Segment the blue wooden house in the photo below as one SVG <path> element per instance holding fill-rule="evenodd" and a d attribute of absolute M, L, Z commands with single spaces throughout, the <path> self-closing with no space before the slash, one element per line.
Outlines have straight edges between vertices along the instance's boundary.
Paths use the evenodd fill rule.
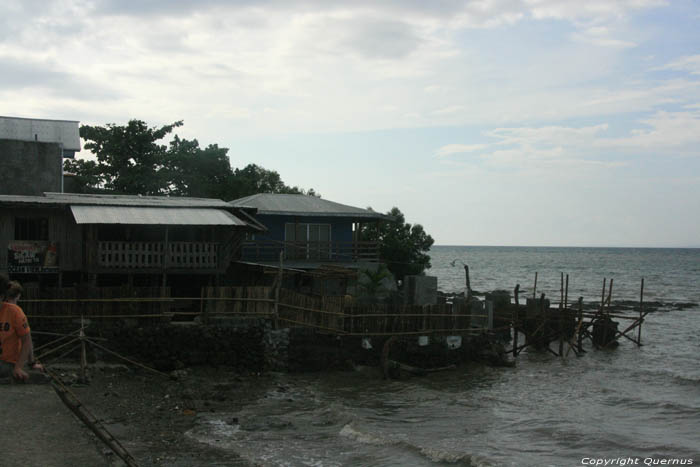
<path fill-rule="evenodd" d="M 363 242 L 358 237 L 362 224 L 386 221 L 393 221 L 392 217 L 370 210 L 346 205 L 312 196 L 292 194 L 256 194 L 229 202 L 233 207 L 253 213 L 257 221 L 267 227 L 267 232 L 252 235 L 242 244 L 241 260 L 264 263 L 269 262 L 278 262 L 281 254 L 287 265 L 310 269 L 325 263 L 344 263 L 348 265 L 361 262 L 379 262 L 379 249 L 376 242 Z"/>

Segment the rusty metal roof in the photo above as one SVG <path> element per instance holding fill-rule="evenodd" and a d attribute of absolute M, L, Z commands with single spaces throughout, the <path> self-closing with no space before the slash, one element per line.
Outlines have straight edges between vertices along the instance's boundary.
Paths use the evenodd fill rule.
<path fill-rule="evenodd" d="M 248 224 L 231 213 L 221 209 L 183 208 L 161 207 L 125 206 L 70 205 L 70 207 L 77 224 L 120 224 L 143 225 L 201 225 L 247 226 Z"/>

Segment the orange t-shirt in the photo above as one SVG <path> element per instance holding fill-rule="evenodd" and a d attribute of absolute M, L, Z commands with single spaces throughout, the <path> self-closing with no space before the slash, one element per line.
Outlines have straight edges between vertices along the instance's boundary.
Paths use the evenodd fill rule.
<path fill-rule="evenodd" d="M 19 306 L 4 302 L 0 308 L 0 360 L 11 363 L 16 363 L 20 353 L 22 344 L 20 338 L 28 334 L 30 330 L 25 314 Z"/>

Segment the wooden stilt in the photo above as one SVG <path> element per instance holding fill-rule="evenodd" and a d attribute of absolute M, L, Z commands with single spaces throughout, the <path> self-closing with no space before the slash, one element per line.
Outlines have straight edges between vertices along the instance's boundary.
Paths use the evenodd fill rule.
<path fill-rule="evenodd" d="M 514 299 L 515 303 L 513 309 L 512 319 L 513 337 L 513 358 L 517 357 L 518 339 L 518 322 L 519 300 L 519 284 L 516 284 L 514 291 Z"/>
<path fill-rule="evenodd" d="M 640 347 L 641 345 L 641 329 L 643 318 L 643 305 L 644 283 L 644 278 L 642 278 L 641 281 L 640 297 L 639 318 L 639 323 L 637 343 Z"/>
<path fill-rule="evenodd" d="M 84 330 L 85 328 L 85 324 L 84 315 L 81 315 L 81 326 L 79 336 L 81 346 L 80 363 L 81 373 L 80 379 L 83 384 L 87 382 L 87 364 L 86 349 L 85 334 Z"/>
<path fill-rule="evenodd" d="M 274 311 L 274 319 L 273 323 L 274 329 L 278 329 L 279 310 L 280 292 L 282 286 L 283 276 L 283 267 L 284 253 L 282 250 L 279 255 L 279 265 L 278 274 L 276 282 L 275 292 Z"/>
<path fill-rule="evenodd" d="M 559 356 L 563 356 L 563 346 L 564 342 L 563 329 L 563 323 L 564 301 L 564 275 L 562 271 L 561 275 L 560 286 L 560 303 L 558 313 L 558 323 L 559 345 Z"/>
<path fill-rule="evenodd" d="M 607 283 L 607 280 L 608 279 L 604 278 L 603 283 L 603 287 L 601 297 L 601 302 L 599 312 L 602 316 L 603 313 L 605 301 L 605 295 Z"/>
<path fill-rule="evenodd" d="M 533 290 L 533 299 L 536 299 L 537 285 L 538 276 L 538 272 L 535 272 L 535 276 Z"/>
<path fill-rule="evenodd" d="M 472 292 L 470 284 L 470 280 L 469 267 L 465 263 L 464 267 L 465 271 L 466 283 L 466 295 L 467 302 L 468 304 L 471 300 L 472 296 Z"/>
<path fill-rule="evenodd" d="M 583 322 L 583 297 L 579 297 L 578 302 L 578 318 L 577 335 L 578 343 L 577 341 L 578 349 L 579 353 L 583 353 L 582 340 L 583 342 L 583 328 L 582 330 Z"/>

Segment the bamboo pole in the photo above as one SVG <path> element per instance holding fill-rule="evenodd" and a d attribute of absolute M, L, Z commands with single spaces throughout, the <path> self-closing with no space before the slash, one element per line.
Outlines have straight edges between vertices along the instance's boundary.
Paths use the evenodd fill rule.
<path fill-rule="evenodd" d="M 642 278 L 641 281 L 640 296 L 639 319 L 638 337 L 637 342 L 638 346 L 641 346 L 641 329 L 643 317 L 643 307 L 644 285 L 644 278 Z"/>
<path fill-rule="evenodd" d="M 563 346 L 564 342 L 563 335 L 563 321 L 564 299 L 564 275 L 562 271 L 560 279 L 560 302 L 558 316 L 558 321 L 559 343 L 559 356 L 563 356 Z"/>
<path fill-rule="evenodd" d="M 513 335 L 513 358 L 517 357 L 518 337 L 518 322 L 519 300 L 519 284 L 516 284 L 514 291 L 514 298 L 515 304 L 514 304 L 512 321 Z"/>
<path fill-rule="evenodd" d="M 603 315 L 605 299 L 605 295 L 607 284 L 607 280 L 604 276 L 603 285 L 603 287 L 601 295 L 601 300 L 600 307 L 597 314 L 601 316 Z"/>
<path fill-rule="evenodd" d="M 276 283 L 274 303 L 274 313 L 273 328 L 278 329 L 279 325 L 278 321 L 279 317 L 280 291 L 282 286 L 283 276 L 283 269 L 284 251 L 280 251 L 279 258 L 279 268 Z"/>
<path fill-rule="evenodd" d="M 468 304 L 471 300 L 472 296 L 472 289 L 471 291 L 470 281 L 469 266 L 465 264 L 464 266 L 465 272 L 466 282 L 467 302 Z"/>
<path fill-rule="evenodd" d="M 533 300 L 536 299 L 537 285 L 538 276 L 538 272 L 535 272 L 535 276 L 533 290 Z"/>
<path fill-rule="evenodd" d="M 582 345 L 583 337 L 582 329 L 583 321 L 583 297 L 579 297 L 578 302 L 578 310 L 579 320 L 577 328 L 578 347 L 579 353 L 583 353 L 583 349 Z"/>
<path fill-rule="evenodd" d="M 564 306 L 564 274 L 562 271 L 560 274 L 560 299 L 559 310 L 562 310 Z"/>
<path fill-rule="evenodd" d="M 206 292 L 205 291 L 206 287 L 201 287 L 200 296 L 201 294 L 200 301 L 200 315 L 202 318 L 202 322 L 206 324 L 208 323 L 208 307 L 205 307 L 205 295 L 208 295 L 208 288 Z"/>
<path fill-rule="evenodd" d="M 86 350 L 85 333 L 84 331 L 85 327 L 84 320 L 84 316 L 81 315 L 81 326 L 79 336 L 81 347 L 80 361 L 81 381 L 83 383 L 87 382 L 87 363 Z"/>

